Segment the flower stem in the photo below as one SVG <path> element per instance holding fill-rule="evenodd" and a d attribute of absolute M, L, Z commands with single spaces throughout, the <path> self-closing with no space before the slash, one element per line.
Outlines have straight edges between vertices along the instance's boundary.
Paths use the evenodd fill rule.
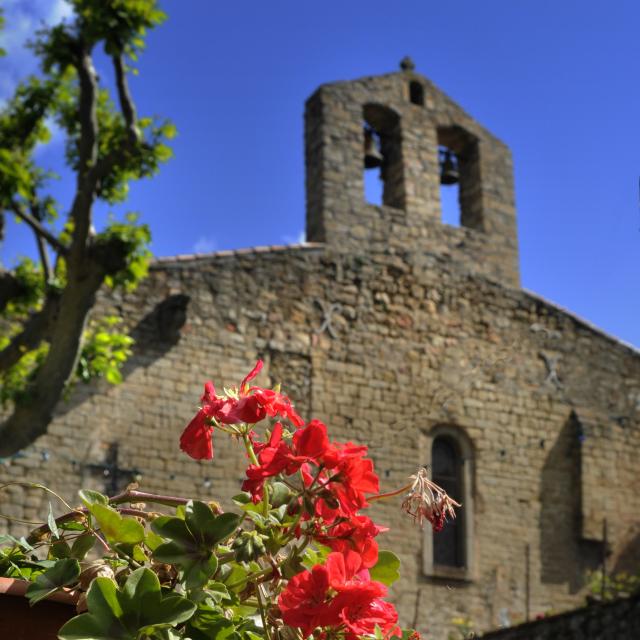
<path fill-rule="evenodd" d="M 409 491 L 411 488 L 413 483 L 410 483 L 394 491 L 383 493 L 378 494 L 367 498 L 368 501 L 371 502 L 388 498 L 393 497 L 405 492 Z"/>
<path fill-rule="evenodd" d="M 250 439 L 248 434 L 245 431 L 242 436 L 248 456 L 252 463 L 256 466 L 261 466 L 256 456 Z M 267 482 L 265 482 L 263 486 L 263 514 L 265 517 L 268 516 L 269 508 L 269 491 Z"/>

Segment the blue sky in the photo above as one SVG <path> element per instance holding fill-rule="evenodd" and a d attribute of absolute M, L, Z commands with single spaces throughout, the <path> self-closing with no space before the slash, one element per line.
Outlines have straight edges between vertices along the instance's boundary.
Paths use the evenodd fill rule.
<path fill-rule="evenodd" d="M 628 342 L 640 347 L 640 218 L 638 181 L 640 173 L 640 84 L 638 80 L 640 5 L 636 0 L 540 1 L 484 0 L 390 2 L 378 0 L 339 2 L 250 1 L 164 0 L 169 20 L 151 35 L 131 87 L 141 113 L 171 117 L 180 131 L 174 145 L 175 156 L 155 179 L 133 185 L 126 210 L 137 210 L 152 227 L 154 254 L 165 255 L 298 241 L 304 229 L 303 102 L 320 83 L 394 71 L 403 55 L 410 54 L 421 71 L 513 149 L 523 285 Z M 5 98 L 18 77 L 35 67 L 22 45 L 41 19 L 52 23 L 66 15 L 64 0 L 5 0 L 8 27 L 3 39 L 10 56 L 0 61 L 0 99 Z M 0 254 L 9 266 L 19 254 L 33 253 L 32 240 L 23 227 L 10 230 Z M 58 135 L 51 148 L 39 151 L 43 164 L 60 169 L 62 145 Z M 54 191 L 67 207 L 73 183 L 64 177 Z M 99 72 L 108 79 L 110 70 L 98 60 Z"/>

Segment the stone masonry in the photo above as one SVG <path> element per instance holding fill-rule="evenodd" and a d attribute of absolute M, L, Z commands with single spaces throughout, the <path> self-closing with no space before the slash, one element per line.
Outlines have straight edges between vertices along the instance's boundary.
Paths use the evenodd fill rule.
<path fill-rule="evenodd" d="M 594 604 L 562 614 L 542 618 L 538 620 L 507 629 L 491 632 L 482 636 L 482 640 L 629 640 L 640 637 L 640 594 L 630 598 L 624 598 L 610 602 Z"/>
<path fill-rule="evenodd" d="M 238 445 L 217 433 L 213 463 L 195 462 L 177 450 L 178 435 L 195 411 L 204 380 L 236 385 L 259 357 L 266 362 L 259 384 L 283 383 L 303 417 L 323 419 L 334 438 L 368 443 L 385 491 L 400 487 L 419 466 L 431 463 L 431 443 L 439 433 L 460 442 L 464 566 L 448 567 L 434 563 L 432 534 L 415 526 L 394 501 L 377 502 L 373 515 L 391 528 L 380 543 L 402 557 L 402 577 L 392 591 L 403 622 L 438 640 L 448 637 L 453 617 L 472 618 L 477 631 L 487 630 L 553 609 L 559 611 L 582 605 L 586 571 L 598 568 L 606 544 L 608 570 L 640 570 L 640 477 L 636 470 L 640 449 L 640 353 L 520 287 L 510 151 L 407 63 L 402 72 L 322 86 L 308 101 L 306 112 L 307 188 L 307 244 L 158 259 L 140 288 L 132 294 L 104 294 L 99 306 L 123 313 L 137 342 L 120 387 L 97 384 L 77 387 L 67 403 L 61 405 L 48 434 L 18 456 L 0 463 L 0 480 L 40 481 L 72 500 L 81 486 L 105 489 L 105 477 L 96 471 L 116 443 L 122 483 L 136 477 L 144 490 L 226 500 L 239 489 L 246 461 Z M 461 227 L 440 223 L 438 144 L 453 150 L 459 160 Z M 366 205 L 363 196 L 363 122 L 376 129 L 383 153 L 384 205 Z M 12 487 L 0 493 L 0 513 L 35 521 L 46 513 L 48 498 L 38 491 Z M 23 532 L 23 525 L 9 522 L 8 531 Z"/>

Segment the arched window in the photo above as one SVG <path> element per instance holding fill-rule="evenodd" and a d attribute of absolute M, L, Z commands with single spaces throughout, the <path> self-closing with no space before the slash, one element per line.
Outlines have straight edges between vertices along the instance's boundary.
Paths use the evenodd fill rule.
<path fill-rule="evenodd" d="M 453 499 L 463 505 L 456 510 L 457 518 L 447 521 L 440 532 L 433 533 L 430 527 L 425 527 L 423 562 L 423 569 L 425 574 L 436 577 L 456 578 L 470 580 L 473 574 L 473 532 L 472 449 L 471 442 L 463 431 L 455 426 L 437 425 L 426 436 L 426 462 L 431 471 L 432 480 L 446 491 Z"/>
<path fill-rule="evenodd" d="M 392 109 L 383 105 L 374 103 L 368 103 L 363 106 L 364 142 L 364 172 L 365 200 L 371 204 L 382 205 L 399 209 L 404 209 L 406 196 L 404 182 L 404 167 L 401 148 L 402 139 L 399 115 Z"/>
<path fill-rule="evenodd" d="M 438 436 L 433 440 L 431 460 L 432 468 L 432 480 L 441 487 L 456 501 L 463 503 L 462 486 L 462 462 L 457 443 L 452 438 L 445 436 Z M 445 523 L 443 530 L 433 537 L 433 565 L 452 567 L 465 567 L 464 531 L 463 514 L 461 509 L 458 517 Z"/>
<path fill-rule="evenodd" d="M 420 82 L 416 81 L 411 81 L 409 84 L 409 98 L 411 103 L 420 106 L 424 106 L 424 87 Z"/>

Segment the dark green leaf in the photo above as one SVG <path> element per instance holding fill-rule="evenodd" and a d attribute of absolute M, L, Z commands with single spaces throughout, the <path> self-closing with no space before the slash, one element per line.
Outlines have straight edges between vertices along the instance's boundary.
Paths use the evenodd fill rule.
<path fill-rule="evenodd" d="M 58 635 L 59 640 L 135 640 L 135 636 L 130 634 L 119 624 L 115 629 L 112 627 L 104 627 L 98 619 L 89 613 L 84 613 L 71 619 L 59 630 Z"/>
<path fill-rule="evenodd" d="M 30 584 L 27 590 L 26 595 L 31 605 L 36 603 L 50 595 L 62 587 L 67 586 L 76 582 L 80 574 L 80 566 L 77 560 L 66 558 L 58 561 L 43 573 L 36 578 L 34 583 Z"/>
<path fill-rule="evenodd" d="M 151 527 L 154 532 L 162 537 L 171 539 L 190 544 L 193 540 L 193 536 L 189 530 L 184 520 L 176 517 L 160 516 L 151 523 Z"/>
<path fill-rule="evenodd" d="M 86 533 L 76 538 L 71 548 L 71 556 L 79 560 L 83 560 L 88 552 L 92 549 L 96 541 L 96 536 L 90 533 Z"/>

